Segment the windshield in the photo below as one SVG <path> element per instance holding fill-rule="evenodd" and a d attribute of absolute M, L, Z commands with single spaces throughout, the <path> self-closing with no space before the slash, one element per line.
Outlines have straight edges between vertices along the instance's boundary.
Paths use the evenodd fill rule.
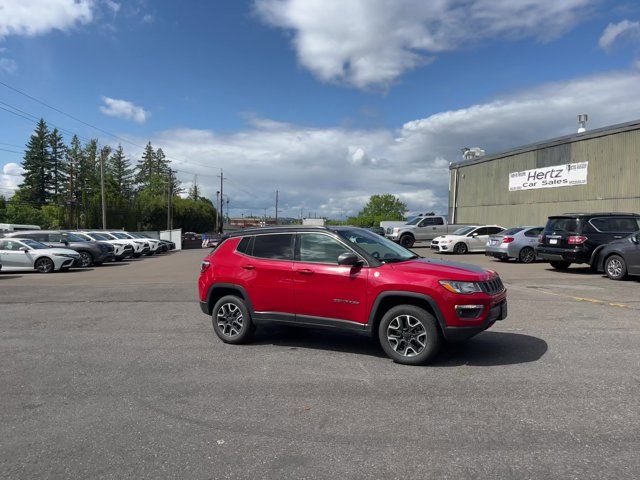
<path fill-rule="evenodd" d="M 474 226 L 469 226 L 471 227 L 463 227 L 453 232 L 453 235 L 458 235 L 460 236 L 468 234 L 476 228 L 478 228 Z"/>
<path fill-rule="evenodd" d="M 337 233 L 343 238 L 351 243 L 356 245 L 375 258 L 383 262 L 388 263 L 407 260 L 419 257 L 410 251 L 383 237 L 367 230 L 359 229 L 354 229 L 350 230 L 338 230 Z"/>
<path fill-rule="evenodd" d="M 113 240 L 115 237 L 105 233 L 91 233 L 90 236 L 95 240 Z"/>
<path fill-rule="evenodd" d="M 22 243 L 33 249 L 44 249 L 51 248 L 46 245 L 34 240 L 28 239 L 24 239 L 26 240 L 22 240 Z"/>
<path fill-rule="evenodd" d="M 82 236 L 77 235 L 79 234 L 71 233 L 66 233 L 62 236 L 68 241 L 75 242 L 87 242 L 88 240 Z"/>
<path fill-rule="evenodd" d="M 73 234 L 78 237 L 84 241 L 89 241 L 94 240 L 87 234 L 81 233 L 77 233 L 77 232 Z"/>
<path fill-rule="evenodd" d="M 131 239 L 127 235 L 121 232 L 113 232 L 110 234 L 119 239 Z"/>

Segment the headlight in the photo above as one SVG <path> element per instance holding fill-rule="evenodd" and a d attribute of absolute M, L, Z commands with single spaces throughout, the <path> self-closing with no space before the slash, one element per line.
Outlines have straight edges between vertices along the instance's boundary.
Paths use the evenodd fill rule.
<path fill-rule="evenodd" d="M 475 282 L 463 282 L 455 281 L 441 280 L 439 283 L 446 289 L 452 293 L 463 294 L 481 293 L 482 291 L 479 285 Z"/>
<path fill-rule="evenodd" d="M 393 228 L 393 232 L 396 233 L 398 233 L 400 230 L 400 228 Z"/>

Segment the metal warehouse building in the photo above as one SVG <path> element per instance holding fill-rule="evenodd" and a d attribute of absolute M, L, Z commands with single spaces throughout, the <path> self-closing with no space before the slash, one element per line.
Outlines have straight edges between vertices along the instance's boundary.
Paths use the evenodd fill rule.
<path fill-rule="evenodd" d="M 466 160 L 450 166 L 449 217 L 452 223 L 496 224 L 506 226 L 544 224 L 549 215 L 571 212 L 603 212 L 607 211 L 640 212 L 640 120 L 553 139 L 517 148 L 503 153 Z"/>

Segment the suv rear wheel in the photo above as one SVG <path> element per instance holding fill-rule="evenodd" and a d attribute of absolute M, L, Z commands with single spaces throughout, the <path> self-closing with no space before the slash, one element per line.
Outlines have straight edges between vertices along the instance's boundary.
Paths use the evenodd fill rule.
<path fill-rule="evenodd" d="M 568 269 L 571 264 L 571 262 L 561 261 L 551 261 L 550 264 L 554 269 L 560 270 L 564 270 Z"/>
<path fill-rule="evenodd" d="M 223 297 L 217 301 L 212 311 L 212 321 L 214 332 L 224 343 L 237 344 L 243 343 L 249 340 L 253 332 L 254 328 L 249 312 L 243 300 L 235 296 L 229 295 Z"/>
<path fill-rule="evenodd" d="M 402 246 L 406 248 L 410 248 L 414 245 L 415 241 L 413 235 L 409 234 L 405 234 L 400 237 L 400 242 L 399 242 Z"/>
<path fill-rule="evenodd" d="M 605 271 L 608 277 L 613 280 L 622 280 L 626 277 L 627 273 L 627 269 L 625 260 L 621 256 L 617 255 L 611 255 L 606 259 L 605 264 Z"/>
<path fill-rule="evenodd" d="M 419 307 L 411 305 L 400 305 L 390 309 L 383 317 L 379 325 L 378 332 L 379 341 L 386 354 L 397 363 L 409 365 L 421 365 L 426 363 L 434 357 L 438 351 L 442 342 L 435 319 L 430 313 Z"/>

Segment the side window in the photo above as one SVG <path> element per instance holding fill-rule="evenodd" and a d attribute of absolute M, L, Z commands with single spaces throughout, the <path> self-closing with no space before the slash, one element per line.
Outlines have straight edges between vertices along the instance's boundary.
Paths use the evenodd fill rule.
<path fill-rule="evenodd" d="M 612 231 L 611 219 L 603 217 L 601 218 L 592 218 L 589 223 L 599 232 L 608 232 Z"/>
<path fill-rule="evenodd" d="M 293 234 L 274 234 L 272 235 L 257 235 L 254 239 L 254 245 L 252 255 L 255 257 L 270 259 L 285 260 L 293 260 L 292 242 Z"/>
<path fill-rule="evenodd" d="M 45 241 L 58 243 L 63 241 L 62 236 L 58 233 L 49 233 L 48 235 L 48 239 L 46 240 Z"/>
<path fill-rule="evenodd" d="M 432 220 L 434 220 L 433 224 L 436 225 L 444 225 L 444 219 L 441 217 L 436 217 Z"/>
<path fill-rule="evenodd" d="M 633 233 L 639 230 L 639 220 L 635 218 L 623 217 L 618 217 L 616 218 L 611 218 L 612 228 L 612 232 L 625 233 Z"/>
<path fill-rule="evenodd" d="M 432 224 L 432 219 L 430 218 L 425 218 L 419 223 L 418 227 L 424 227 Z"/>
<path fill-rule="evenodd" d="M 22 245 L 15 241 L 8 240 L 4 240 L 0 242 L 0 250 L 4 250 L 15 251 L 19 250 Z"/>
<path fill-rule="evenodd" d="M 503 229 L 499 227 L 489 227 L 487 230 L 489 235 L 494 235 L 503 231 Z"/>
<path fill-rule="evenodd" d="M 249 254 L 249 249 L 252 237 L 248 236 L 249 237 L 243 237 L 239 243 L 236 249 L 236 251 L 241 253 L 248 254 Z"/>
<path fill-rule="evenodd" d="M 535 228 L 526 231 L 525 234 L 526 237 L 537 237 L 541 234 L 543 229 L 541 228 Z"/>
<path fill-rule="evenodd" d="M 343 244 L 328 235 L 310 233 L 300 235 L 300 261 L 304 262 L 337 264 L 338 257 L 343 253 L 350 252 Z"/>
<path fill-rule="evenodd" d="M 477 236 L 487 235 L 488 229 L 487 227 L 481 227 L 470 233 L 468 236 L 472 237 L 475 234 L 479 235 Z"/>

